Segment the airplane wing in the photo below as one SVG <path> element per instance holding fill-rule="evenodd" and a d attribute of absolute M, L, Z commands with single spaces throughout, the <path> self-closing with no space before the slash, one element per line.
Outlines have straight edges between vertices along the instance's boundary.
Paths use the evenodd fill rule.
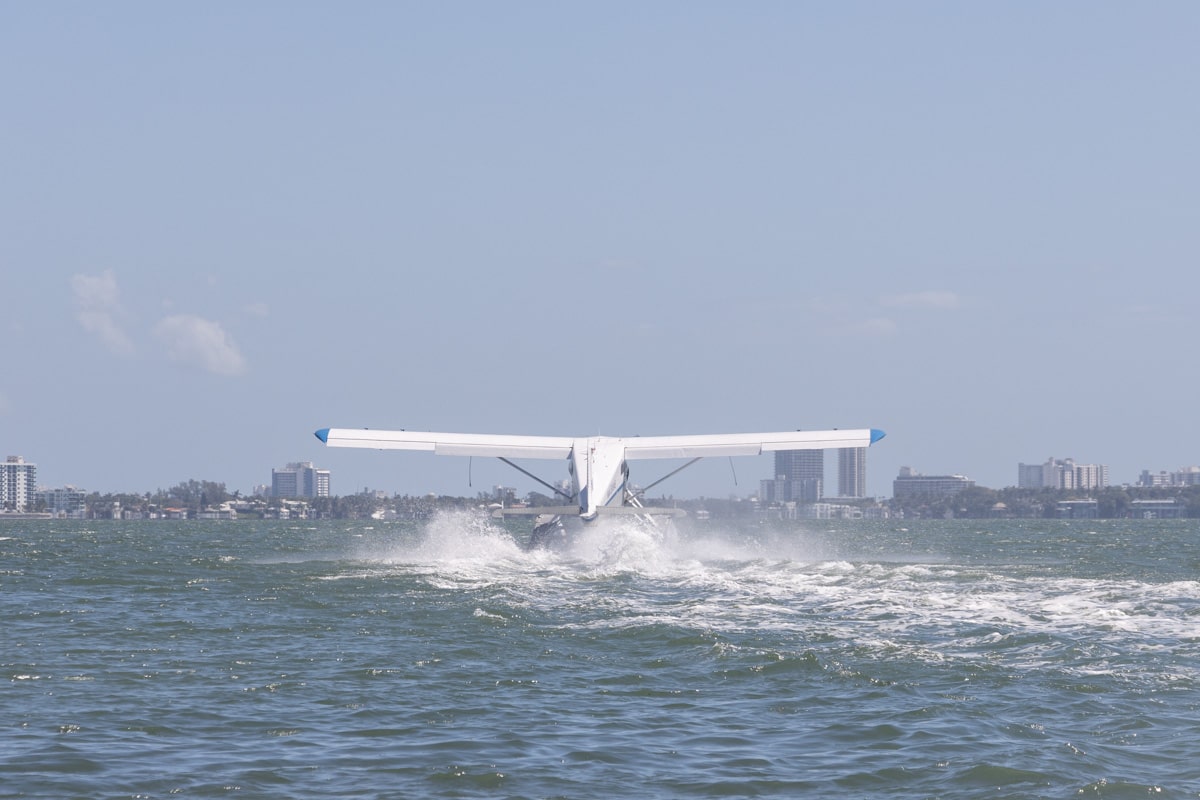
<path fill-rule="evenodd" d="M 884 432 L 877 429 L 850 429 L 844 430 L 635 437 L 592 437 L 597 441 L 620 442 L 626 459 L 659 459 L 722 456 L 751 456 L 781 450 L 821 449 L 866 447 L 884 437 Z M 326 428 L 316 431 L 316 437 L 329 446 L 430 451 L 440 455 L 543 459 L 565 459 L 579 440 L 570 437 L 394 431 L 386 430 Z"/>
<path fill-rule="evenodd" d="M 830 449 L 867 447 L 883 438 L 886 433 L 877 429 L 849 429 L 845 430 L 774 432 L 766 433 L 663 436 L 642 437 L 625 439 L 624 455 L 626 459 L 692 458 L 718 456 L 749 456 L 781 450 Z"/>
<path fill-rule="evenodd" d="M 439 455 L 466 456 L 482 456 L 537 459 L 565 459 L 571 451 L 575 440 L 568 437 L 420 432 L 362 429 L 324 428 L 314 434 L 328 446 L 429 451 Z"/>

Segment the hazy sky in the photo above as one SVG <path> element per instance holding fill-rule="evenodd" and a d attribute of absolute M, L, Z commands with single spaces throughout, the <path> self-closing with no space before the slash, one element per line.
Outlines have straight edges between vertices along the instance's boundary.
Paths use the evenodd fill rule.
<path fill-rule="evenodd" d="M 494 461 L 460 459 L 323 448 L 311 431 L 328 426 L 564 435 L 706 433 L 877 426 L 890 434 L 869 452 L 869 492 L 886 496 L 901 464 L 927 474 L 962 473 L 989 487 L 1015 484 L 1018 464 L 1056 457 L 1109 465 L 1113 483 L 1200 462 L 1196 303 L 1200 288 L 1200 4 L 1193 2 L 316 3 L 0 2 L 0 288 L 4 361 L 0 376 L 0 456 L 17 453 L 38 464 L 40 483 L 102 491 L 149 491 L 195 477 L 247 491 L 288 461 L 308 460 L 333 471 L 333 489 L 472 494 L 500 481 L 526 491 L 539 486 Z M 763 458 L 727 460 L 705 461 L 659 488 L 680 495 L 750 494 L 774 468 Z M 636 465 L 643 484 L 662 474 L 654 463 Z"/>

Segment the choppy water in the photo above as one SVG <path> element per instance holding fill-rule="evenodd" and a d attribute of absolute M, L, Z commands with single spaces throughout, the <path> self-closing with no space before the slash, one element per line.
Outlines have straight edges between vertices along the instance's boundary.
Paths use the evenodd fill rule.
<path fill-rule="evenodd" d="M 0 797 L 564 797 L 1200 797 L 1200 523 L 1152 522 L 810 522 L 778 530 L 723 531 L 716 524 L 661 543 L 629 527 L 611 529 L 570 555 L 521 552 L 508 532 L 462 514 L 425 524 L 250 522 L 4 522 L 0 532 Z"/>

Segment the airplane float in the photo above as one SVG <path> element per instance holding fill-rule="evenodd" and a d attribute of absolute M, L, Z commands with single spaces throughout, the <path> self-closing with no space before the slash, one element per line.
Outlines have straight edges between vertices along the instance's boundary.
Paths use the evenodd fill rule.
<path fill-rule="evenodd" d="M 540 547 L 567 540 L 566 522 L 589 524 L 604 516 L 633 515 L 649 521 L 653 515 L 679 516 L 684 513 L 679 509 L 644 507 L 640 499 L 646 491 L 704 457 L 719 456 L 751 456 L 776 451 L 867 447 L 886 435 L 879 429 L 774 432 L 766 433 L 622 437 L 600 436 L 577 437 L 421 432 L 398 430 L 324 428 L 314 433 L 326 446 L 425 451 L 448 456 L 495 457 L 563 497 L 569 505 L 501 510 L 504 515 L 522 514 L 538 516 L 528 547 Z M 646 486 L 635 490 L 629 482 L 629 461 L 652 459 L 690 459 L 687 463 Z M 567 460 L 570 492 L 548 483 L 512 461 L 512 459 Z"/>

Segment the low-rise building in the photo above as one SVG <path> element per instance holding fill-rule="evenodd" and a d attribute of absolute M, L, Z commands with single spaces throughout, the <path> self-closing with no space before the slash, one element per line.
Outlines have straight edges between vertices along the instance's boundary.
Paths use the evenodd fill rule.
<path fill-rule="evenodd" d="M 1094 499 L 1083 499 L 1081 500 L 1069 500 L 1059 501 L 1056 505 L 1056 513 L 1059 518 L 1066 519 L 1095 519 L 1099 517 L 1099 502 Z"/>
<path fill-rule="evenodd" d="M 803 517 L 809 519 L 861 519 L 863 515 L 861 508 L 849 505 L 823 502 L 808 504 L 802 507 L 801 512 Z"/>
<path fill-rule="evenodd" d="M 1164 499 L 1132 500 L 1130 504 L 1129 517 L 1135 519 L 1172 519 L 1181 518 L 1186 515 L 1186 504 L 1179 502 L 1174 498 Z"/>

